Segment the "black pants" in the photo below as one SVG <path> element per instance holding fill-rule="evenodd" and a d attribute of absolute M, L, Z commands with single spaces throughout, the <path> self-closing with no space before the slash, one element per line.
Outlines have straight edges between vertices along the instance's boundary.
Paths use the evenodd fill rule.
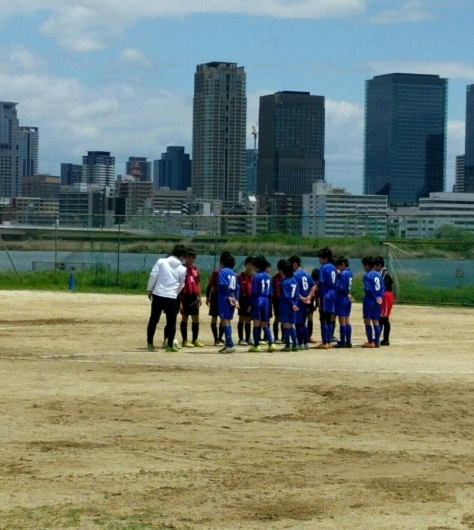
<path fill-rule="evenodd" d="M 172 347 L 176 332 L 176 326 L 178 310 L 178 300 L 176 299 L 166 298 L 154 295 L 152 295 L 151 313 L 147 329 L 147 344 L 153 344 L 154 335 L 162 313 L 163 311 L 166 316 L 166 337 L 168 340 L 168 345 Z"/>

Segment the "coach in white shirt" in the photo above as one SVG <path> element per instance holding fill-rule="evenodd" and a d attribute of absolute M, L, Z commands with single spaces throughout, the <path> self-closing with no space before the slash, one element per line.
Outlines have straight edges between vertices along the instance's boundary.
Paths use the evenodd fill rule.
<path fill-rule="evenodd" d="M 157 325 L 160 319 L 162 311 L 166 316 L 166 334 L 167 341 L 166 351 L 179 351 L 173 345 L 176 332 L 176 323 L 179 306 L 178 301 L 178 295 L 183 288 L 186 275 L 186 269 L 182 264 L 182 260 L 185 258 L 187 250 L 184 245 L 176 245 L 169 257 L 159 259 L 151 271 L 147 289 L 148 298 L 152 301 L 151 309 L 151 313 L 147 329 L 147 344 L 150 351 L 154 350 L 153 341 Z"/>

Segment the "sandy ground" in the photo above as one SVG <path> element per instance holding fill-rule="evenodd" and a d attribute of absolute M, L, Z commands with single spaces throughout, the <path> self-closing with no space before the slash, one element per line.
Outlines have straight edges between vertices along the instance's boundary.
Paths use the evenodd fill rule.
<path fill-rule="evenodd" d="M 150 354 L 144 348 L 149 305 L 145 297 L 17 292 L 0 292 L 0 434 L 0 529 L 78 528 L 91 529 L 332 529 L 474 530 L 474 311 L 400 306 L 394 309 L 391 348 L 250 354 L 244 348 L 230 356 L 218 355 L 214 347 L 168 354 L 161 350 Z M 355 344 L 364 342 L 359 306 L 354 307 Z M 210 330 L 205 316 L 201 337 L 210 345 Z"/>

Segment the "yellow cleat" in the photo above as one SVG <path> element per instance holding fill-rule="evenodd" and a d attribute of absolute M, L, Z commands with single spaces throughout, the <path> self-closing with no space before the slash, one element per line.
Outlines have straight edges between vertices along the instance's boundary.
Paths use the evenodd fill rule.
<path fill-rule="evenodd" d="M 192 343 L 194 347 L 196 347 L 200 348 L 204 347 L 204 344 L 201 342 L 197 340 Z"/>

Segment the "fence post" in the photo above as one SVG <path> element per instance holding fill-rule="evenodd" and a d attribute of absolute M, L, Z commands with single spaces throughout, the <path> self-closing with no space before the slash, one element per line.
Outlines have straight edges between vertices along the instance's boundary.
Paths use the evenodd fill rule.
<path fill-rule="evenodd" d="M 117 287 L 119 284 L 120 264 L 121 243 L 121 216 L 119 216 L 118 221 L 118 236 L 117 257 L 117 261 L 116 282 Z"/>

